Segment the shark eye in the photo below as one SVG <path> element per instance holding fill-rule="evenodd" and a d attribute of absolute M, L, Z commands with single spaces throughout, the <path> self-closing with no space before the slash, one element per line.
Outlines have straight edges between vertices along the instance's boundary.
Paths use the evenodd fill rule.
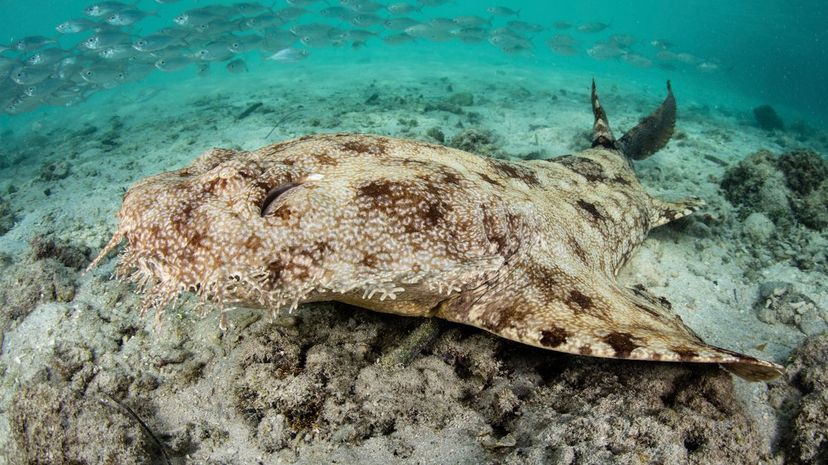
<path fill-rule="evenodd" d="M 274 201 L 278 198 L 283 194 L 293 188 L 294 188 L 300 185 L 296 183 L 290 182 L 278 186 L 270 190 L 265 197 L 262 203 L 260 213 L 261 217 L 263 217 L 270 213 L 270 208 Z"/>

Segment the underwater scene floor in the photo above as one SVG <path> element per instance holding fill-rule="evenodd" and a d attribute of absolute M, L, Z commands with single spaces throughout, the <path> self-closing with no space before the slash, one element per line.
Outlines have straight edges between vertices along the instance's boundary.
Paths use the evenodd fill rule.
<path fill-rule="evenodd" d="M 747 383 L 714 366 L 606 360 L 555 353 L 518 344 L 466 326 L 442 322 L 438 336 L 397 366 L 377 363 L 416 329 L 421 320 L 376 313 L 342 304 L 308 304 L 275 317 L 250 308 L 229 311 L 227 330 L 220 329 L 216 310 L 201 316 L 193 299 L 183 299 L 156 324 L 151 315 L 140 316 L 141 298 L 131 285 L 111 278 L 117 260 L 113 253 L 95 271 L 83 272 L 117 227 L 116 215 L 126 189 L 141 178 L 187 165 L 212 147 L 248 150 L 311 133 L 362 132 L 438 143 L 497 159 L 546 159 L 583 150 L 591 143 L 590 82 L 595 76 L 610 122 L 618 135 L 656 108 L 666 94 L 664 84 L 526 66 L 447 62 L 442 57 L 412 70 L 405 62 L 297 63 L 277 71 L 257 70 L 220 79 L 185 79 L 103 92 L 81 105 L 16 116 L 0 135 L 0 280 L 2 343 L 0 358 L 0 463 L 182 463 L 619 464 L 824 463 L 828 456 L 828 335 L 828 210 L 828 132 L 800 125 L 783 132 L 759 129 L 748 105 L 711 103 L 673 81 L 680 116 L 668 147 L 634 167 L 646 190 L 662 199 L 701 197 L 707 205 L 699 212 L 654 230 L 618 276 L 624 286 L 640 285 L 667 299 L 683 321 L 707 342 L 785 365 L 786 374 L 770 383 Z"/>

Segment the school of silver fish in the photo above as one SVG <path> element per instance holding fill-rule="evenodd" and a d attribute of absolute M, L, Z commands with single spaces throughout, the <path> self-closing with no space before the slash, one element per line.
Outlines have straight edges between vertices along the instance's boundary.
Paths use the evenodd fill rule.
<path fill-rule="evenodd" d="M 248 61 L 259 57 L 262 63 L 294 63 L 309 57 L 313 49 L 324 47 L 361 47 L 372 41 L 391 46 L 417 41 L 478 43 L 496 47 L 505 53 L 532 55 L 538 49 L 547 49 L 562 56 L 585 55 L 597 60 L 620 60 L 634 66 L 690 69 L 715 73 L 721 65 L 685 52 L 676 51 L 670 41 L 662 39 L 643 41 L 633 36 L 614 32 L 609 24 L 598 22 L 575 24 L 561 20 L 548 25 L 521 20 L 520 11 L 504 6 L 480 6 L 478 14 L 443 17 L 433 14 L 452 0 L 410 0 L 406 2 L 380 2 L 373 0 L 279 0 L 275 3 L 245 2 L 230 4 L 210 4 L 174 13 L 166 6 L 179 0 L 157 0 L 159 11 L 139 7 L 150 0 L 133 2 L 101 1 L 83 9 L 83 15 L 57 24 L 53 36 L 35 35 L 11 39 L 7 45 L 0 44 L 0 114 L 20 114 L 44 106 L 70 106 L 85 100 L 98 91 L 143 79 L 153 72 L 174 72 L 193 67 L 201 77 L 209 75 L 211 68 L 223 67 L 228 74 L 248 72 Z"/>

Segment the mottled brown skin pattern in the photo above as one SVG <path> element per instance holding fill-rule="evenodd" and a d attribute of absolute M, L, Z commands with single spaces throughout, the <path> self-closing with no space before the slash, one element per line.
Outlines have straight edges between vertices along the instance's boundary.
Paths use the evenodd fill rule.
<path fill-rule="evenodd" d="M 190 167 L 141 180 L 127 192 L 119 215 L 120 227 L 102 256 L 125 238 L 129 242 L 121 257 L 120 271 L 136 280 L 147 294 L 146 306 L 160 311 L 182 292 L 191 291 L 226 308 L 236 305 L 254 306 L 276 311 L 312 301 L 339 301 L 382 312 L 409 316 L 436 317 L 475 326 L 515 341 L 552 350 L 592 356 L 629 359 L 719 363 L 748 379 L 767 379 L 778 373 L 776 365 L 706 345 L 661 301 L 640 288 L 623 290 L 613 277 L 652 228 L 693 211 L 700 202 L 668 203 L 652 198 L 642 188 L 624 155 L 603 146 L 547 161 L 500 161 L 432 144 L 369 135 L 337 134 L 305 137 L 247 152 L 214 149 L 202 155 Z"/>

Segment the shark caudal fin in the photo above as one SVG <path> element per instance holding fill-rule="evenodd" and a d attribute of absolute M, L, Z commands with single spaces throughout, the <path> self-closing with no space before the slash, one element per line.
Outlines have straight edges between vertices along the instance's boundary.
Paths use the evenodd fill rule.
<path fill-rule="evenodd" d="M 667 96 L 660 106 L 650 115 L 642 119 L 638 125 L 628 131 L 617 143 L 617 148 L 629 158 L 635 160 L 642 160 L 655 153 L 666 145 L 673 133 L 676 119 L 676 103 L 671 87 L 670 81 L 667 81 Z"/>
<path fill-rule="evenodd" d="M 640 160 L 648 157 L 664 147 L 669 140 L 674 130 L 676 117 L 676 103 L 672 91 L 670 81 L 667 81 L 667 96 L 660 106 L 651 114 L 641 120 L 638 125 L 631 129 L 618 140 L 614 139 L 605 111 L 601 105 L 597 93 L 594 79 L 592 85 L 591 99 L 594 118 L 592 142 L 592 147 L 601 147 L 618 150 L 632 160 Z"/>

